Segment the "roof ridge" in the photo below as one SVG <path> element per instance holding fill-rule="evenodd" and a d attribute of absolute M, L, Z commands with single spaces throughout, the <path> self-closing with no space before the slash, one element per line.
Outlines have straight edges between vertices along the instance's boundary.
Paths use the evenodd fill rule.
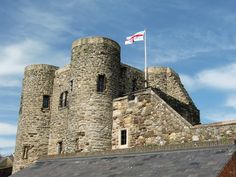
<path fill-rule="evenodd" d="M 179 144 L 171 144 L 162 146 L 158 145 L 154 145 L 138 147 L 123 149 L 117 149 L 105 151 L 87 152 L 82 152 L 70 154 L 53 155 L 47 156 L 42 156 L 39 160 L 39 161 L 44 160 L 56 159 L 77 158 L 98 157 L 114 156 L 118 156 L 123 155 L 121 156 L 127 155 L 131 155 L 143 153 L 164 152 L 169 152 L 184 151 L 188 150 L 190 151 L 210 149 L 218 149 L 227 148 L 232 149 L 232 148 L 236 150 L 235 140 L 230 139 L 228 140 L 215 141 L 199 142 L 195 142 Z"/>

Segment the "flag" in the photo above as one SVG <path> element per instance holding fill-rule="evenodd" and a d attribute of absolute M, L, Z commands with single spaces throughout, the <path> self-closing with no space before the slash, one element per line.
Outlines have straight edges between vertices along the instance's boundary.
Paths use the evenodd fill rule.
<path fill-rule="evenodd" d="M 141 31 L 139 32 L 138 32 L 133 35 L 126 38 L 125 45 L 128 45 L 133 43 L 137 41 L 144 41 L 144 39 L 145 31 Z"/>

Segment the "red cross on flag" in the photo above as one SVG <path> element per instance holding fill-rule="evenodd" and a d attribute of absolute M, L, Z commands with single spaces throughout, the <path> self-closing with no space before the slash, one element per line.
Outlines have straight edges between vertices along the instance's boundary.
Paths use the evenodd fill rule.
<path fill-rule="evenodd" d="M 133 43 L 137 41 L 144 41 L 144 39 L 145 31 L 141 31 L 139 32 L 138 32 L 133 35 L 126 38 L 125 45 L 128 45 Z"/>

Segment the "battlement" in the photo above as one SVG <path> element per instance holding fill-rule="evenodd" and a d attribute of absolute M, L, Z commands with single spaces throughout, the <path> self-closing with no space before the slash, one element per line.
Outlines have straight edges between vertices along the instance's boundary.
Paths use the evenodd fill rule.
<path fill-rule="evenodd" d="M 148 83 L 150 87 L 157 88 L 168 95 L 169 95 L 181 102 L 195 106 L 191 98 L 188 94 L 186 90 L 181 82 L 179 75 L 172 69 L 168 67 L 152 67 L 148 68 Z"/>
<path fill-rule="evenodd" d="M 166 73 L 175 74 L 177 78 L 178 77 L 179 77 L 177 73 L 172 69 L 169 67 L 163 67 L 159 66 L 161 67 L 148 67 L 148 73 Z"/>
<path fill-rule="evenodd" d="M 57 76 L 61 74 L 70 70 L 70 65 L 65 65 L 64 67 L 60 68 L 57 70 L 56 69 L 55 75 Z"/>
<path fill-rule="evenodd" d="M 115 41 L 111 39 L 104 37 L 97 36 L 93 37 L 89 37 L 76 40 L 72 43 L 72 49 L 73 49 L 78 46 L 82 45 L 93 44 L 98 44 L 102 43 L 108 45 L 108 46 L 112 46 L 118 50 L 120 51 L 120 45 Z"/>
<path fill-rule="evenodd" d="M 51 65 L 45 64 L 32 64 L 34 65 L 29 65 L 25 67 L 25 71 L 34 70 L 55 70 L 59 69 L 59 67 Z"/>

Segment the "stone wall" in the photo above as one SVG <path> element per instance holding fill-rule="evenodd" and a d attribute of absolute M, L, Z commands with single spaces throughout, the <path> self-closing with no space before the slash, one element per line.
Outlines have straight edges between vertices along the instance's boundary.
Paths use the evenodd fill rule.
<path fill-rule="evenodd" d="M 198 125 L 194 126 L 191 128 L 192 136 L 193 141 L 194 139 L 200 141 L 215 141 L 231 139 L 236 139 L 236 121 L 224 121 L 226 122 L 210 123 L 212 124 Z"/>
<path fill-rule="evenodd" d="M 157 88 L 153 88 L 153 91 L 162 99 L 166 102 L 177 112 L 190 123 L 193 125 L 201 124 L 200 123 L 200 115 L 199 111 L 195 106 L 191 104 L 187 104 L 178 100 L 175 98 L 169 95 L 168 95 L 159 89 Z"/>
<path fill-rule="evenodd" d="M 194 104 L 191 98 L 190 97 L 182 84 L 180 79 L 177 73 L 172 70 L 171 68 L 167 67 L 149 67 L 148 70 L 148 82 L 150 87 L 157 88 L 159 89 L 168 95 L 172 97 L 181 102 L 188 104 Z"/>
<path fill-rule="evenodd" d="M 54 155 L 59 153 L 58 150 L 59 142 L 65 142 L 66 134 L 66 132 L 68 128 L 68 118 L 69 114 L 70 100 L 73 95 L 72 94 L 73 88 L 73 84 L 70 75 L 70 66 L 68 65 L 64 67 L 60 69 L 59 69 L 55 72 L 55 76 L 53 90 L 51 115 L 50 128 L 49 147 L 48 154 L 50 155 Z M 67 91 L 68 93 L 67 102 L 67 106 L 60 106 L 60 98 L 61 94 L 66 92 Z M 60 153 L 63 153 L 65 148 L 65 144 L 62 144 L 62 152 Z"/>
<path fill-rule="evenodd" d="M 124 95 L 132 93 L 133 91 L 140 90 L 144 88 L 144 72 L 133 67 L 123 64 L 121 64 L 120 72 L 119 87 L 120 87 L 119 96 L 124 96 Z M 136 82 L 135 87 L 136 88 L 132 88 L 134 87 L 134 82 Z"/>
<path fill-rule="evenodd" d="M 112 147 L 113 149 L 122 148 L 119 143 L 120 129 L 128 129 L 128 147 L 155 145 L 182 144 L 181 143 L 212 141 L 228 139 L 236 139 L 236 122 L 224 124 L 214 125 L 199 125 L 193 126 L 187 121 L 166 102 L 157 95 L 152 89 L 148 89 L 148 90 L 135 93 L 135 99 L 130 101 L 128 100 L 128 96 L 120 98 L 115 99 L 113 103 L 113 126 Z"/>
<path fill-rule="evenodd" d="M 199 111 L 196 107 L 182 84 L 180 79 L 177 73 L 175 73 L 172 69 L 164 67 L 152 67 L 148 68 L 148 76 L 149 86 L 153 88 L 156 88 L 156 93 L 169 104 L 173 108 L 180 114 L 188 121 L 193 125 L 200 124 L 200 115 Z"/>
<path fill-rule="evenodd" d="M 17 136 L 14 159 L 13 173 L 27 166 L 39 158 L 40 156 L 48 154 L 48 141 L 49 135 L 51 107 L 47 108 L 43 108 L 43 95 L 48 95 L 51 99 L 53 89 L 54 73 L 58 68 L 54 66 L 46 65 L 31 65 L 26 67 L 24 75 L 22 95 L 21 102 L 21 106 L 17 132 Z"/>

